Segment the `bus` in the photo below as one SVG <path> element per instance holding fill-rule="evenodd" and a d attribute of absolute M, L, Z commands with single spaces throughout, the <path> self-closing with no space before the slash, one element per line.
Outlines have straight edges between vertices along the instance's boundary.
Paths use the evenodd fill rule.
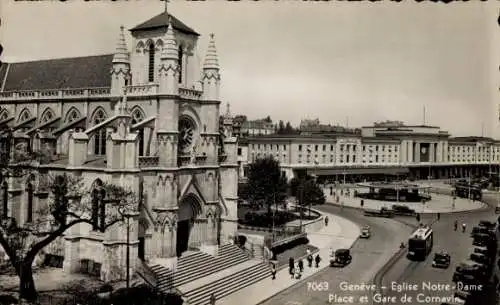
<path fill-rule="evenodd" d="M 482 190 L 480 185 L 476 183 L 472 183 L 470 184 L 466 182 L 457 182 L 455 185 L 455 189 L 454 194 L 459 197 L 462 198 L 469 198 L 475 200 L 481 200 L 482 198 Z"/>
<path fill-rule="evenodd" d="M 421 261 L 425 260 L 430 253 L 432 249 L 433 245 L 433 230 L 428 226 L 422 226 L 412 233 L 408 241 L 408 249 L 407 258 L 411 260 L 417 261 Z"/>

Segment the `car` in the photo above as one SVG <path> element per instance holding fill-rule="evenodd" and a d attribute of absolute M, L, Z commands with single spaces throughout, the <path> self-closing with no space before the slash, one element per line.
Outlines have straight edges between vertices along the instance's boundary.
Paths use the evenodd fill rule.
<path fill-rule="evenodd" d="M 483 227 L 489 229 L 487 230 L 495 231 L 496 229 L 496 223 L 490 221 L 484 220 L 480 220 L 479 224 L 478 225 L 479 227 Z"/>
<path fill-rule="evenodd" d="M 360 234 L 360 238 L 364 238 L 367 239 L 371 237 L 371 230 L 370 226 L 364 226 L 361 230 Z"/>
<path fill-rule="evenodd" d="M 433 267 L 438 268 L 442 268 L 446 269 L 449 267 L 451 260 L 451 258 L 449 254 L 444 251 L 439 252 L 435 253 L 432 264 Z"/>
<path fill-rule="evenodd" d="M 492 262 L 492 261 L 488 256 L 478 253 L 471 253 L 469 259 L 475 262 L 480 263 L 486 266 L 491 266 Z"/>
<path fill-rule="evenodd" d="M 339 249 L 331 253 L 330 260 L 330 266 L 333 267 L 339 266 L 343 267 L 351 263 L 352 259 L 352 257 L 349 249 Z"/>
<path fill-rule="evenodd" d="M 483 279 L 487 274 L 487 267 L 477 262 L 471 260 L 467 260 L 462 262 L 457 266 L 455 271 L 453 275 L 452 281 L 456 283 L 461 282 L 465 284 L 477 284 L 479 280 Z"/>
<path fill-rule="evenodd" d="M 473 253 L 477 253 L 485 255 L 489 255 L 490 253 L 490 252 L 487 247 L 476 246 L 475 248 L 474 246 Z"/>

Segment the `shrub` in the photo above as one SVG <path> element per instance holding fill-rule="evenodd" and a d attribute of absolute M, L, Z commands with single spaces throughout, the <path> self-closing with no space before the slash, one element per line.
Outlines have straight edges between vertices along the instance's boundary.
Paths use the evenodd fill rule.
<path fill-rule="evenodd" d="M 246 243 L 247 239 L 248 238 L 244 235 L 238 235 L 236 236 L 235 237 L 235 243 L 238 247 L 243 248 Z"/>
<path fill-rule="evenodd" d="M 273 253 L 278 254 L 279 254 L 303 244 L 307 244 L 310 242 L 309 241 L 306 236 L 301 238 L 295 239 L 287 243 L 280 245 L 276 247 L 272 248 Z"/>

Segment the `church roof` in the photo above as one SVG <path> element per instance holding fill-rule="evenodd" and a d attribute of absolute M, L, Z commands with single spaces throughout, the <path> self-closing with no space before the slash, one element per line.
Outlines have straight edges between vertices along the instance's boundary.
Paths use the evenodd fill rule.
<path fill-rule="evenodd" d="M 113 54 L 102 55 L 44 60 L 14 63 L 3 63 L 0 69 L 0 81 L 1 91 L 31 90 L 88 88 L 99 87 L 111 87 L 111 81 L 110 73 L 112 65 Z"/>
<path fill-rule="evenodd" d="M 167 28 L 168 24 L 169 16 L 171 19 L 172 25 L 175 30 L 188 34 L 199 36 L 201 36 L 191 28 L 178 19 L 174 16 L 163 11 L 162 13 L 138 25 L 130 30 L 132 32 L 137 31 L 154 29 L 159 28 Z"/>

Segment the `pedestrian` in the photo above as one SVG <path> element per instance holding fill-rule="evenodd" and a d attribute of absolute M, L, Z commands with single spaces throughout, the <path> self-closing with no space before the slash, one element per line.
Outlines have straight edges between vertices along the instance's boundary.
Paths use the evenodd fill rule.
<path fill-rule="evenodd" d="M 298 267 L 301 273 L 302 271 L 303 273 L 304 264 L 303 266 L 303 261 L 301 258 L 298 262 Z"/>
<path fill-rule="evenodd" d="M 298 268 L 297 267 L 296 274 L 295 278 L 297 279 L 300 279 L 302 274 L 301 270 Z"/>
<path fill-rule="evenodd" d="M 215 305 L 216 300 L 215 295 L 213 292 L 210 297 L 210 305 Z"/>
<path fill-rule="evenodd" d="M 292 279 L 296 278 L 295 277 L 295 275 L 296 269 L 295 271 L 295 266 L 291 268 L 291 270 L 290 274 Z"/>
<path fill-rule="evenodd" d="M 325 216 L 324 222 L 325 220 L 325 226 L 328 226 L 329 219 L 328 216 Z"/>
<path fill-rule="evenodd" d="M 274 262 L 271 266 L 271 270 L 272 280 L 275 280 L 276 278 L 276 270 Z"/>
<path fill-rule="evenodd" d="M 458 227 L 458 222 L 456 219 L 454 222 L 454 231 L 457 231 Z"/>
<path fill-rule="evenodd" d="M 462 226 L 462 232 L 465 233 L 466 229 L 466 223 L 463 223 Z"/>
<path fill-rule="evenodd" d="M 289 272 L 292 276 L 293 272 L 293 271 L 295 263 L 293 257 L 290 257 L 289 262 Z"/>
<path fill-rule="evenodd" d="M 437 219 L 439 222 L 440 218 L 440 213 L 437 213 Z"/>
<path fill-rule="evenodd" d="M 319 255 L 318 253 L 315 258 L 316 266 L 317 269 L 319 266 L 319 262 L 320 264 L 321 259 Z"/>
<path fill-rule="evenodd" d="M 311 252 L 311 251 L 308 247 L 307 252 L 307 257 L 308 263 L 308 267 L 312 267 L 312 263 L 313 259 Z"/>

